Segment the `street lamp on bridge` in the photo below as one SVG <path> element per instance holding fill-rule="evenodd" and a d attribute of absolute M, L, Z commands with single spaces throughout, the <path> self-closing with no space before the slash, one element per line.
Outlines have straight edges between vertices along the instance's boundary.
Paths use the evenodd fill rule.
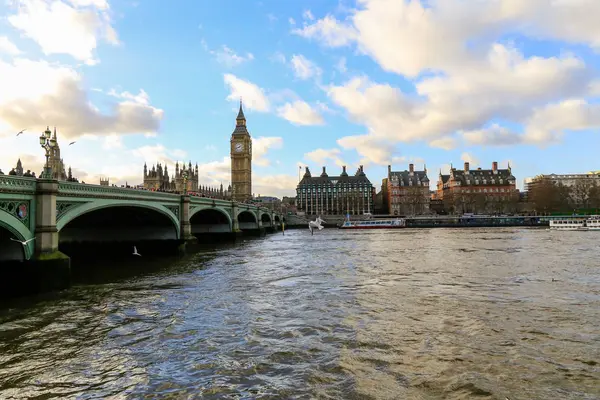
<path fill-rule="evenodd" d="M 42 175 L 42 179 L 52 179 L 52 172 L 51 168 L 49 164 L 49 158 L 51 154 L 52 148 L 56 147 L 57 141 L 53 136 L 51 139 L 51 132 L 48 126 L 46 130 L 39 138 L 40 143 L 41 147 L 45 150 L 46 164 L 45 162 L 44 170 Z"/>
<path fill-rule="evenodd" d="M 186 195 L 187 195 L 187 189 L 188 175 L 188 171 L 189 170 L 185 169 L 182 174 L 183 184 L 183 194 Z"/>

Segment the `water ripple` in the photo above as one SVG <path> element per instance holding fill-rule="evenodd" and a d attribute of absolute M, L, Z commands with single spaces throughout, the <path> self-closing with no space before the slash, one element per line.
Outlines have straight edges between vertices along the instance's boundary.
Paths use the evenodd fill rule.
<path fill-rule="evenodd" d="M 573 235 L 545 230 L 496 228 L 413 230 L 393 232 L 344 232 L 328 228 L 312 236 L 304 230 L 207 249 L 178 261 L 171 261 L 143 274 L 137 270 L 123 276 L 125 265 L 115 266 L 120 272 L 55 295 L 9 303 L 0 312 L 0 398 L 15 399 L 40 398 L 125 398 L 288 399 L 304 398 L 343 399 L 598 399 L 600 395 L 600 272 L 595 261 L 600 255 L 596 234 Z"/>

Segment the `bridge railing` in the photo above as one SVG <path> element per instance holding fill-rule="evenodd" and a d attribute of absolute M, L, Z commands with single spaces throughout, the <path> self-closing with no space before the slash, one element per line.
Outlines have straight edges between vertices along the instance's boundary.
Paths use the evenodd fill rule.
<path fill-rule="evenodd" d="M 0 175 L 0 192 L 16 192 L 35 193 L 36 189 L 37 182 L 36 178 L 30 177 L 25 177 L 10 175 Z"/>
<path fill-rule="evenodd" d="M 118 187 L 87 184 L 73 182 L 59 181 L 59 195 L 68 196 L 79 196 L 102 197 L 113 197 L 117 196 L 122 197 L 140 199 L 155 200 L 179 201 L 180 195 L 172 193 L 158 192 L 143 190 L 132 188 L 122 188 Z"/>
<path fill-rule="evenodd" d="M 225 207 L 227 206 L 231 206 L 232 203 L 231 200 L 215 199 L 206 197 L 196 196 L 190 196 L 190 200 L 191 204 L 215 204 L 215 206 Z"/>

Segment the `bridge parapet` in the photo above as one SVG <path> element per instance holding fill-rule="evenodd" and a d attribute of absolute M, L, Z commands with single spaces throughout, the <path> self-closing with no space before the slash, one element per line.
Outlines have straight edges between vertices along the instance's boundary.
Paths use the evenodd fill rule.
<path fill-rule="evenodd" d="M 30 177 L 25 177 L 6 175 L 0 175 L 0 192 L 20 193 L 24 193 L 33 194 L 36 192 L 37 182 L 36 178 Z"/>
<path fill-rule="evenodd" d="M 179 202 L 181 196 L 178 194 L 141 190 L 132 188 L 125 188 L 70 182 L 60 181 L 58 190 L 60 196 L 73 197 L 113 198 L 138 199 L 161 201 L 170 201 Z"/>

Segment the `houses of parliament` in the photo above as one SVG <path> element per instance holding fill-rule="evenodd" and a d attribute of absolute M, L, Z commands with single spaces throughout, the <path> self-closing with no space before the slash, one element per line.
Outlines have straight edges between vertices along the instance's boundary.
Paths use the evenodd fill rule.
<path fill-rule="evenodd" d="M 241 100 L 236 122 L 230 141 L 231 177 L 231 184 L 225 191 L 222 184 L 217 189 L 199 185 L 199 170 L 197 162 L 194 168 L 190 160 L 188 165 L 176 163 L 174 175 L 170 176 L 166 165 L 158 163 L 150 168 L 144 163 L 143 180 L 143 189 L 182 193 L 186 185 L 186 192 L 232 200 L 243 202 L 252 199 L 252 175 L 251 171 L 252 149 L 252 140 L 246 126 L 246 121 Z"/>

